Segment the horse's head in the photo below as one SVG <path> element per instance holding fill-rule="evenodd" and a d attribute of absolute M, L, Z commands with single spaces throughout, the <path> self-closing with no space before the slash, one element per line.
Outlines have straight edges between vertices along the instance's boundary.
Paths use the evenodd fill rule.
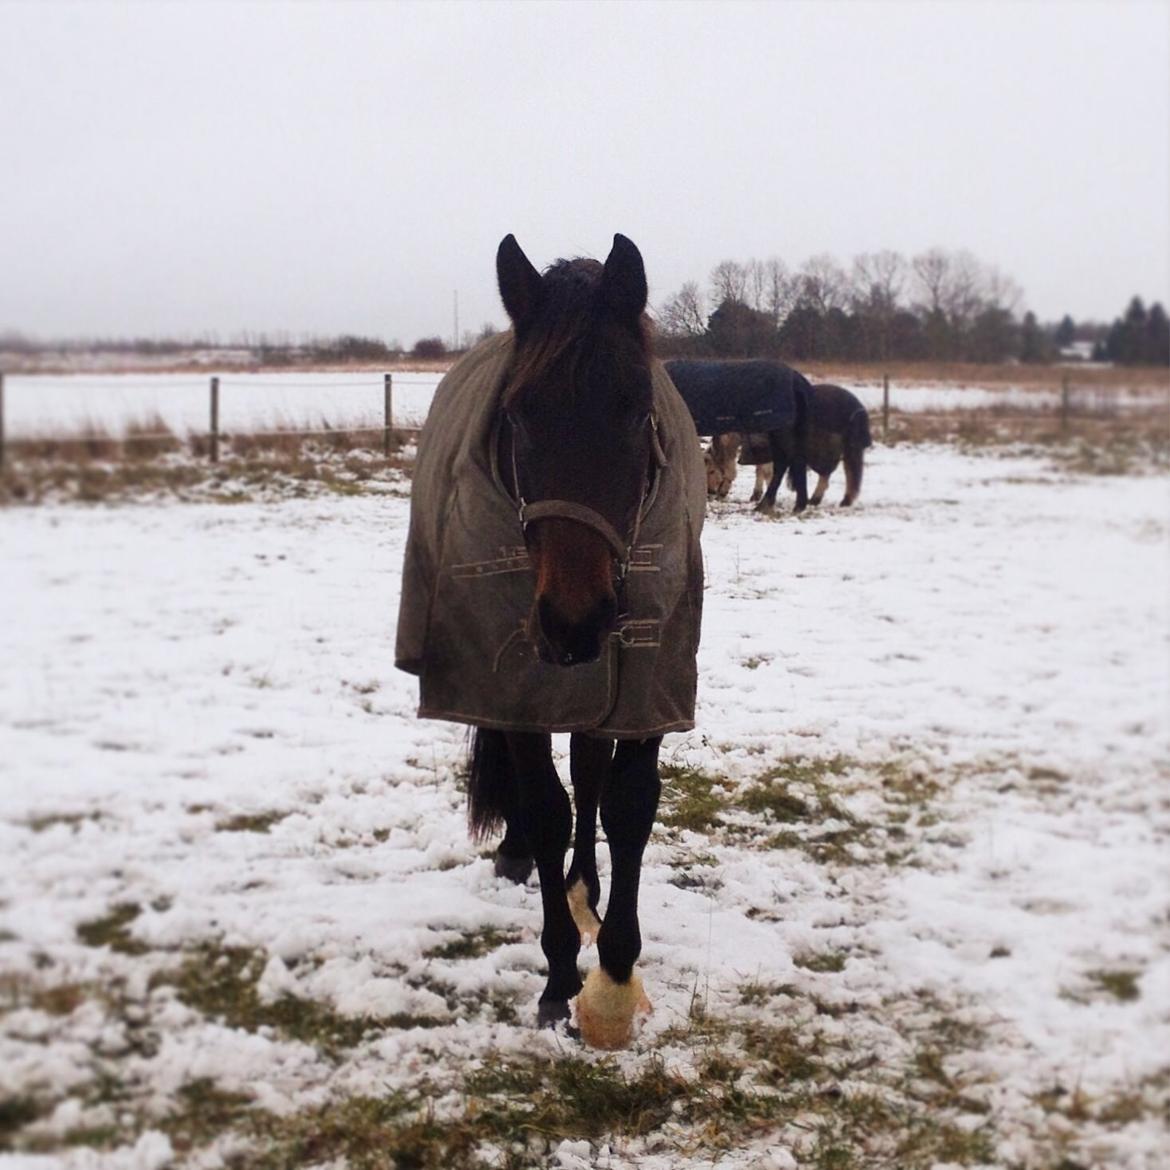
<path fill-rule="evenodd" d="M 617 234 L 605 265 L 593 260 L 558 261 L 541 276 L 510 234 L 499 244 L 497 272 L 502 301 L 514 327 L 514 347 L 503 397 L 506 419 L 503 472 L 516 492 L 527 546 L 537 580 L 530 628 L 543 659 L 566 666 L 596 660 L 619 615 L 619 582 L 625 572 L 652 470 L 654 446 L 649 341 L 644 316 L 648 288 L 641 255 L 633 242 Z"/>

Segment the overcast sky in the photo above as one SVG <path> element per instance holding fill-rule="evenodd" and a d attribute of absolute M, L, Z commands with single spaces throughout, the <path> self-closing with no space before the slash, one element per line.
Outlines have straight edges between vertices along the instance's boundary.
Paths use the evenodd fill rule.
<path fill-rule="evenodd" d="M 1170 293 L 1170 4 L 1150 3 L 724 3 L 0 4 L 0 326 L 42 335 L 263 331 L 368 333 L 410 344 L 421 335 L 451 335 L 453 291 L 458 290 L 462 330 L 505 321 L 493 281 L 496 244 L 512 231 L 538 268 L 563 255 L 605 255 L 615 230 L 628 234 L 644 252 L 654 305 L 722 260 L 779 257 L 795 268 L 813 253 L 831 252 L 846 264 L 857 251 L 965 248 L 1014 277 L 1039 316 L 1116 317 L 1132 294 L 1165 301 Z"/>

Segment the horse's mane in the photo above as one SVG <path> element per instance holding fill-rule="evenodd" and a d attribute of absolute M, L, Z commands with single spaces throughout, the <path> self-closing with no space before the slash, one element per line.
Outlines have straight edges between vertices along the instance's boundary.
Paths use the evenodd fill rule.
<path fill-rule="evenodd" d="M 516 347 L 509 371 L 503 404 L 508 409 L 529 387 L 552 382 L 551 373 L 557 373 L 557 381 L 572 388 L 579 384 L 581 372 L 589 368 L 599 350 L 611 349 L 625 338 L 633 355 L 649 356 L 649 321 L 644 313 L 634 334 L 601 310 L 596 296 L 604 270 L 602 263 L 592 258 L 559 259 L 545 271 L 542 287 L 542 305 L 537 318 L 526 330 Z"/>

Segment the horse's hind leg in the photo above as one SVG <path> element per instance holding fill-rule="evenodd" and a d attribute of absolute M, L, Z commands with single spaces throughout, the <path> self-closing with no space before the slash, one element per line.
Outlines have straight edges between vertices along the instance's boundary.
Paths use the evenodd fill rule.
<path fill-rule="evenodd" d="M 785 443 L 779 431 L 768 432 L 769 446 L 773 455 L 771 476 L 767 489 L 755 507 L 758 512 L 770 513 L 774 510 L 776 497 L 789 461 Z"/>
<path fill-rule="evenodd" d="M 587 944 L 597 937 L 600 927 L 597 911 L 600 898 L 600 885 L 596 861 L 596 827 L 598 807 L 605 780 L 609 773 L 614 753 L 614 740 L 573 734 L 570 741 L 570 766 L 575 808 L 575 825 L 574 848 L 566 883 L 567 894 L 571 911 L 582 937 L 582 942 Z"/>
<path fill-rule="evenodd" d="M 814 492 L 808 502 L 812 505 L 819 505 L 821 502 L 829 486 L 829 476 L 818 473 L 818 481 Z"/>
<path fill-rule="evenodd" d="M 507 744 L 517 784 L 518 821 L 532 849 L 540 881 L 543 912 L 542 948 L 548 963 L 548 981 L 540 998 L 539 1021 L 542 1026 L 569 1018 L 569 1002 L 582 987 L 576 963 L 580 940 L 565 894 L 564 860 L 571 834 L 573 810 L 553 764 L 550 737 L 543 733 L 506 733 Z"/>
<path fill-rule="evenodd" d="M 601 797 L 601 818 L 608 840 L 612 863 L 611 887 L 605 918 L 598 937 L 600 967 L 591 973 L 578 1000 L 578 1020 L 584 1040 L 600 1048 L 621 1048 L 629 1041 L 635 1012 L 649 1008 L 634 966 L 642 948 L 638 914 L 638 894 L 643 853 L 653 824 L 661 788 L 657 764 L 661 736 L 641 741 L 619 741 L 608 780 Z"/>

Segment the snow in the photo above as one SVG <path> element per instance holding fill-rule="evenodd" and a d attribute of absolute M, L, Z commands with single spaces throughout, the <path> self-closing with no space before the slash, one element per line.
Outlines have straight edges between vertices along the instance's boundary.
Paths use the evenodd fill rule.
<path fill-rule="evenodd" d="M 1042 1142 L 1046 1121 L 1034 1099 L 1057 1084 L 1100 1096 L 1133 1090 L 1170 1067 L 1170 483 L 1164 478 L 1074 478 L 1029 459 L 904 447 L 871 451 L 861 505 L 765 520 L 747 510 L 748 475 L 709 516 L 703 540 L 708 574 L 697 730 L 666 739 L 662 758 L 746 783 L 786 757 L 849 759 L 836 783 L 842 810 L 863 819 L 884 807 L 883 768 L 932 787 L 928 813 L 905 824 L 913 864 L 834 865 L 801 850 L 657 830 L 647 851 L 642 890 L 643 977 L 655 1007 L 629 1059 L 654 1050 L 699 996 L 713 1010 L 731 1010 L 747 981 L 789 984 L 861 1010 L 823 1023 L 892 1054 L 930 996 L 987 1033 L 963 1064 L 989 1093 L 1005 1164 Z M 0 512 L 4 618 L 0 643 L 0 978 L 82 984 L 128 980 L 121 993 L 163 1033 L 158 1051 L 125 1058 L 162 1101 L 189 1080 L 206 1076 L 281 1113 L 341 1092 L 381 1092 L 422 1074 L 451 1078 L 490 1049 L 556 1052 L 564 1039 L 529 1028 L 542 982 L 537 893 L 497 881 L 484 848 L 470 843 L 454 775 L 466 746 L 465 729 L 415 719 L 415 681 L 390 666 L 408 501 L 387 495 L 232 505 L 53 506 Z M 149 983 L 177 949 L 211 941 L 262 953 L 261 1000 L 294 993 L 351 1015 L 427 1017 L 437 1027 L 388 1029 L 331 1067 L 309 1045 L 212 1021 Z M 37 1124 L 64 1133 L 99 1052 L 121 1052 L 129 1024 L 90 999 L 63 1017 L 27 1006 L 0 1016 L 0 1095 L 53 1092 L 59 1115 Z M 1084 1165 L 1152 1170 L 1164 1165 L 1169 1136 L 1153 1109 L 1124 1127 L 1084 1126 Z M 0 1156 L 3 1168 L 155 1168 L 174 1156 L 167 1137 L 151 1130 L 112 1155 Z M 127 902 L 143 908 L 129 931 L 149 952 L 130 956 L 80 942 L 76 928 Z M 507 937 L 494 951 L 454 963 L 428 954 L 448 941 L 491 927 Z M 622 1156 L 569 1140 L 556 1147 L 553 1165 L 627 1165 Z M 516 998 L 519 1024 L 500 1023 L 475 998 L 495 992 Z M 1098 973 L 1132 971 L 1136 997 L 1103 995 Z M 840 973 L 816 973 L 795 960 L 832 951 L 846 956 Z M 702 853 L 699 880 L 683 889 L 671 879 Z M 261 815 L 267 831 L 229 831 L 234 818 Z M 773 1166 L 798 1166 L 799 1150 L 773 1147 Z"/>

